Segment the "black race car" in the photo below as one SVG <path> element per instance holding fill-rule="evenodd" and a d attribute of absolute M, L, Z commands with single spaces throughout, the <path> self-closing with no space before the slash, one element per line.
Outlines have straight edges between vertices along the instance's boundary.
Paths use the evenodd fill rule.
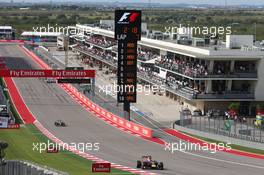
<path fill-rule="evenodd" d="M 57 120 L 56 122 L 55 120 L 55 124 L 54 122 L 55 126 L 60 127 L 66 127 L 65 121 L 64 123 L 62 120 Z"/>
<path fill-rule="evenodd" d="M 46 81 L 48 83 L 57 83 L 57 80 L 53 78 L 47 78 Z"/>
<path fill-rule="evenodd" d="M 152 157 L 150 156 L 142 156 L 142 160 L 140 161 L 139 159 L 137 162 L 137 168 L 148 169 L 153 169 L 162 170 L 164 169 L 163 164 L 163 162 L 157 162 L 156 160 L 152 160 Z"/>

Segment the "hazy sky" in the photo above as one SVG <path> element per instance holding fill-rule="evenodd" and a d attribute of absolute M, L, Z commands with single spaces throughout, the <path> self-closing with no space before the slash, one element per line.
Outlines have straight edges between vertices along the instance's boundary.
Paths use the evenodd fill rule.
<path fill-rule="evenodd" d="M 198 4 L 208 4 L 219 5 L 223 5 L 225 4 L 225 0 L 151 0 L 151 2 L 156 3 L 179 3 Z M 250 5 L 262 5 L 264 4 L 264 0 L 226 0 L 228 5 L 239 5 L 243 4 Z M 124 2 L 144 2 L 146 3 L 150 1 L 148 0 L 52 0 L 54 2 L 58 1 L 63 2 L 61 1 L 69 2 L 80 1 L 85 2 L 83 1 L 92 2 L 117 2 L 115 1 Z M 36 2 L 35 0 L 24 0 L 25 3 L 26 2 Z M 0 0 L 0 2 L 10 2 L 10 0 Z M 23 0 L 12 0 L 15 2 L 22 2 Z M 39 0 L 38 2 L 45 2 L 45 0 Z M 49 2 L 50 0 L 46 0 L 46 2 Z"/>

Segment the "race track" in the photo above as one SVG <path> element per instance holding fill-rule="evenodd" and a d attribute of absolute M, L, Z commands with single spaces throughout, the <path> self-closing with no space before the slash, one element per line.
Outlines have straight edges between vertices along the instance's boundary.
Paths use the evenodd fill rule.
<path fill-rule="evenodd" d="M 191 152 L 185 153 L 177 151 L 173 154 L 167 151 L 160 145 L 142 139 L 126 133 L 113 127 L 99 119 L 81 106 L 56 84 L 47 84 L 44 80 L 28 78 L 22 79 L 14 78 L 15 82 L 24 100 L 28 107 L 40 123 L 53 134 L 61 140 L 67 143 L 75 142 L 80 143 L 95 142 L 100 143 L 100 150 L 88 153 L 108 161 L 134 168 L 138 159 L 143 155 L 152 155 L 154 159 L 164 162 L 165 167 L 165 171 L 152 171 L 160 174 L 177 175 L 254 175 L 259 175 L 264 173 L 264 161 L 259 159 L 253 159 L 232 155 L 227 153 L 219 152 L 216 154 L 211 154 L 207 152 Z M 10 69 L 35 69 L 39 67 L 35 63 L 26 55 L 22 51 L 17 45 L 0 45 L 0 56 L 4 57 Z M 54 121 L 60 119 L 64 121 L 69 125 L 65 128 L 59 128 L 54 126 Z"/>

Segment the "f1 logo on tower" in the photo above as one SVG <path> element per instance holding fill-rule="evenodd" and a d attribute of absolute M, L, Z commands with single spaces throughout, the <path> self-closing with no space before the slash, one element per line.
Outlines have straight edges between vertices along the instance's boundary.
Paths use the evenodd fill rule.
<path fill-rule="evenodd" d="M 118 40 L 122 39 L 123 40 L 140 40 L 141 38 L 141 18 L 142 14 L 140 10 L 115 10 L 115 39 Z"/>
<path fill-rule="evenodd" d="M 137 12 L 133 12 L 131 13 L 129 12 L 125 12 L 121 17 L 118 22 L 120 24 L 127 24 L 132 23 L 136 21 L 138 16 L 141 15 Z"/>

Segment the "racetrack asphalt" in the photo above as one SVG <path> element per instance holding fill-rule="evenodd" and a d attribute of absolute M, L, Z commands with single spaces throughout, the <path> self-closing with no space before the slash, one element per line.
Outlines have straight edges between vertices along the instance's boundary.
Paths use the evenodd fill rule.
<path fill-rule="evenodd" d="M 152 155 L 154 159 L 164 162 L 165 170 L 161 171 L 152 171 L 160 174 L 177 175 L 249 175 L 259 175 L 263 174 L 264 168 L 264 161 L 259 159 L 252 159 L 245 157 L 236 156 L 231 154 L 220 152 L 213 154 L 207 152 L 195 151 L 185 152 L 187 153 L 176 151 L 173 155 L 170 151 L 165 151 L 164 147 L 155 143 L 150 142 L 121 131 L 106 123 L 99 119 L 76 102 L 64 91 L 56 84 L 47 84 L 44 79 L 23 78 L 13 78 L 25 102 L 38 121 L 53 134 L 61 140 L 67 143 L 100 143 L 100 151 L 89 151 L 88 153 L 108 161 L 134 168 L 138 159 L 143 155 Z M 10 69 L 37 69 L 38 65 L 22 52 L 18 46 L 14 45 L 0 45 L 0 56 L 4 57 Z M 65 121 L 68 126 L 64 128 L 54 127 L 54 121 L 59 119 Z M 176 142 L 177 140 L 172 140 Z"/>

